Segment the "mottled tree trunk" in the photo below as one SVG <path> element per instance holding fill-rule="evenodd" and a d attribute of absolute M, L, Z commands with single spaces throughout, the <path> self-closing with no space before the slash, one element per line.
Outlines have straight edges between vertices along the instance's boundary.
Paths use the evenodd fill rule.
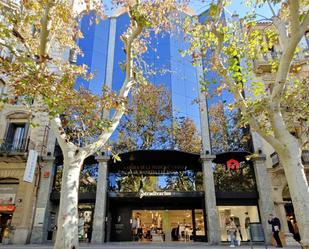
<path fill-rule="evenodd" d="M 292 200 L 295 214 L 301 237 L 301 241 L 303 248 L 309 249 L 309 188 L 301 158 L 301 149 L 296 139 L 290 135 L 290 137 L 285 141 L 286 149 L 282 151 L 277 151 L 282 165 L 284 169 L 289 188 L 290 193 Z"/>
<path fill-rule="evenodd" d="M 79 178 L 80 174 L 81 166 L 83 162 L 83 158 L 79 155 L 75 155 L 75 151 L 63 151 L 64 159 L 61 188 L 59 211 L 58 217 L 56 243 L 55 241 L 54 249 L 76 249 L 79 247 L 78 230 L 78 198 Z"/>

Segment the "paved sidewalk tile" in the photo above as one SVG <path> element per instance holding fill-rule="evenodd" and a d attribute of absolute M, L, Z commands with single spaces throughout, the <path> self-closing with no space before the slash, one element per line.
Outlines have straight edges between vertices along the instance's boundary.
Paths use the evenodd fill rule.
<path fill-rule="evenodd" d="M 192 249 L 197 248 L 197 249 L 201 248 L 210 249 L 229 249 L 229 245 L 211 246 L 206 243 L 163 243 L 165 244 L 159 243 L 136 243 L 132 242 L 126 243 L 123 242 L 119 243 L 109 243 L 97 245 L 89 244 L 81 244 L 80 247 L 81 249 L 85 248 L 86 249 L 96 249 L 100 248 L 105 249 L 166 249 L 164 248 L 171 249 L 180 249 L 178 248 L 185 249 L 185 248 Z M 53 249 L 53 244 L 41 245 L 0 245 L 0 249 Z M 250 245 L 242 245 L 244 246 L 237 247 L 234 249 L 251 249 Z M 301 246 L 290 246 L 288 247 L 284 247 L 284 249 L 301 249 Z M 266 247 L 259 245 L 254 245 L 252 249 L 263 249 Z M 267 249 L 273 249 L 276 248 L 272 246 Z"/>

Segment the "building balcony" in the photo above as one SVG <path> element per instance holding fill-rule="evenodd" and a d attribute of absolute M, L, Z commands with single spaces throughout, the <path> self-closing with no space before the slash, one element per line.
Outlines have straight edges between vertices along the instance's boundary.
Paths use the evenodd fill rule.
<path fill-rule="evenodd" d="M 272 168 L 275 168 L 280 167 L 280 160 L 278 154 L 275 152 L 270 155 L 270 156 L 272 160 Z M 302 161 L 304 165 L 309 165 L 309 150 L 303 150 L 301 158 L 302 158 Z"/>
<path fill-rule="evenodd" d="M 26 139 L 21 139 L 10 141 L 4 141 L 1 143 L 0 144 L 0 153 L 3 154 L 23 154 L 28 152 L 30 143 L 30 139 L 28 138 Z"/>
<path fill-rule="evenodd" d="M 254 68 L 255 72 L 257 75 L 267 73 L 271 73 L 272 69 L 272 62 L 276 59 L 278 58 L 278 54 L 276 52 L 272 51 L 265 55 L 260 57 L 253 61 Z"/>
<path fill-rule="evenodd" d="M 261 75 L 266 73 L 272 73 L 272 64 L 276 59 L 277 61 L 279 53 L 275 51 L 270 51 L 270 52 L 260 57 L 253 61 L 254 69 L 254 70 L 257 75 Z M 298 72 L 296 71 L 300 69 L 298 68 L 307 65 L 309 58 L 308 54 L 309 50 L 308 48 L 307 48 L 301 51 L 296 53 L 293 59 L 291 67 L 290 72 Z"/>

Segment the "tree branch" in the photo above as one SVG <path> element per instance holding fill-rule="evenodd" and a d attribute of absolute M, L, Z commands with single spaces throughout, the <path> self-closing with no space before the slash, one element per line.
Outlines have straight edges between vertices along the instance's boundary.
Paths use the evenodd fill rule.
<path fill-rule="evenodd" d="M 276 14 L 273 7 L 272 6 L 269 0 L 267 0 L 268 5 L 274 17 L 276 16 Z"/>
<path fill-rule="evenodd" d="M 303 34 L 309 29 L 309 11 L 307 11 L 303 20 L 303 21 L 300 26 L 299 31 L 302 35 Z"/>
<path fill-rule="evenodd" d="M 218 0 L 217 3 L 217 12 L 214 18 L 214 24 L 217 25 L 221 19 L 222 14 L 224 7 L 224 1 L 222 0 Z"/>
<path fill-rule="evenodd" d="M 295 34 L 299 32 L 300 23 L 299 16 L 299 0 L 288 0 L 288 4 L 290 11 L 289 19 L 290 19 L 291 30 L 291 34 Z"/>
<path fill-rule="evenodd" d="M 66 134 L 62 126 L 60 117 L 55 117 L 50 120 L 51 128 L 53 131 L 62 150 L 64 150 L 68 148 L 75 150 L 77 150 L 77 146 L 70 142 L 68 142 L 68 140 L 66 136 Z M 64 154 L 64 151 L 63 152 Z"/>
<path fill-rule="evenodd" d="M 240 109 L 243 115 L 246 115 L 249 119 L 249 123 L 253 129 L 254 129 L 269 143 L 275 148 L 279 148 L 282 147 L 280 142 L 274 137 L 266 133 L 260 126 L 258 121 L 255 116 L 251 113 L 248 112 L 249 109 L 245 99 L 242 93 L 243 92 L 238 89 L 238 85 L 233 81 L 231 79 L 229 75 L 227 70 L 222 63 L 219 58 L 221 50 L 223 46 L 224 34 L 220 33 L 216 28 L 215 26 L 211 28 L 213 33 L 214 33 L 218 40 L 218 44 L 215 50 L 214 58 L 214 62 L 220 74 L 223 78 L 229 89 L 233 94 L 237 102 L 240 106 Z"/>
<path fill-rule="evenodd" d="M 274 26 L 277 28 L 279 35 L 279 43 L 281 47 L 281 50 L 284 51 L 287 46 L 287 42 L 289 38 L 287 28 L 285 24 L 279 17 L 275 16 L 273 19 Z"/>
<path fill-rule="evenodd" d="M 124 43 L 126 51 L 126 77 L 123 85 L 119 93 L 119 97 L 123 98 L 127 98 L 127 97 L 134 82 L 133 66 L 133 55 L 132 46 L 134 41 L 141 33 L 144 27 L 139 23 L 133 20 L 132 21 L 131 32 L 124 37 L 122 39 Z M 86 153 L 88 157 L 99 149 L 101 149 L 108 140 L 118 125 L 125 111 L 125 104 L 122 105 L 115 113 L 112 119 L 111 126 L 107 130 L 103 132 L 95 142 L 87 146 L 83 149 Z"/>
<path fill-rule="evenodd" d="M 299 140 L 300 140 L 300 144 L 301 148 L 303 148 L 307 145 L 309 141 L 308 142 L 309 134 L 309 121 L 305 121 L 304 128 L 305 129 L 301 132 Z"/>
<path fill-rule="evenodd" d="M 296 48 L 304 34 L 305 33 L 300 31 L 299 16 L 299 4 L 298 0 L 289 0 L 290 13 L 291 33 L 290 37 L 288 39 L 284 38 L 285 40 L 285 45 L 282 52 L 283 52 L 281 57 L 279 61 L 279 65 L 278 70 L 275 77 L 274 86 L 271 97 L 272 101 L 275 105 L 273 106 L 277 109 L 279 109 L 279 105 L 281 101 L 283 92 L 285 88 L 287 78 Z M 307 15 L 302 25 L 303 30 L 305 26 L 309 21 L 309 17 Z M 281 25 L 278 29 L 281 38 Z M 284 23 L 279 19 L 280 25 Z"/>
<path fill-rule="evenodd" d="M 49 1 L 47 1 L 46 6 L 44 11 L 44 15 L 42 16 L 41 23 L 41 28 L 40 47 L 40 55 L 39 53 L 41 63 L 45 61 L 47 56 L 48 38 L 49 34 L 50 10 L 52 6 L 52 3 Z"/>
<path fill-rule="evenodd" d="M 238 89 L 237 84 L 234 83 L 227 74 L 227 70 L 224 69 L 222 64 L 218 67 L 220 67 L 221 74 L 223 77 L 225 82 L 228 86 L 230 90 L 233 94 L 236 100 L 240 107 L 242 114 L 243 115 L 249 118 L 249 123 L 251 127 L 255 130 L 270 144 L 275 148 L 283 148 L 280 142 L 274 137 L 270 135 L 260 127 L 259 123 L 255 116 L 251 113 L 248 112 L 249 109 L 243 96 L 239 90 Z"/>

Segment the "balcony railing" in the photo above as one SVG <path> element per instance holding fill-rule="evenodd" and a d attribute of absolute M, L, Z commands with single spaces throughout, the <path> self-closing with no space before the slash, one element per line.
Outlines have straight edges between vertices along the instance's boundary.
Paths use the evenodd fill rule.
<path fill-rule="evenodd" d="M 272 167 L 274 168 L 278 166 L 279 166 L 280 159 L 279 158 L 278 154 L 275 152 L 270 155 L 270 156 L 272 160 Z M 308 164 L 309 162 L 309 150 L 303 150 L 302 152 L 302 156 L 301 156 L 303 164 Z"/>
<path fill-rule="evenodd" d="M 10 141 L 5 141 L 1 144 L 0 145 L 0 153 L 23 153 L 28 151 L 29 147 L 30 140 L 29 138 L 27 139 L 21 139 Z"/>

